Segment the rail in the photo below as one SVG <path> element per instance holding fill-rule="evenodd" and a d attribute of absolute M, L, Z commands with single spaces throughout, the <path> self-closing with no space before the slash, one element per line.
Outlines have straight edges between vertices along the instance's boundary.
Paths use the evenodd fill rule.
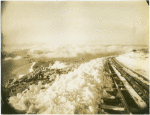
<path fill-rule="evenodd" d="M 130 76 L 126 71 L 122 70 L 122 67 L 115 62 L 112 58 L 108 58 L 104 65 L 105 71 L 104 77 L 110 77 L 112 80 L 114 85 L 113 86 L 113 90 L 110 90 L 112 91 L 106 89 L 106 91 L 112 94 L 116 97 L 114 98 L 104 98 L 104 104 L 101 104 L 100 107 L 101 108 L 105 110 L 107 112 L 111 114 L 136 114 L 149 113 L 149 100 L 146 95 L 148 93 L 145 88 L 146 87 L 139 87 L 139 84 L 131 77 Z M 138 92 L 137 89 L 137 88 L 139 88 Z M 141 91 L 142 90 L 144 91 Z M 145 92 L 146 90 L 146 93 Z M 113 105 L 114 104 L 116 105 Z"/>

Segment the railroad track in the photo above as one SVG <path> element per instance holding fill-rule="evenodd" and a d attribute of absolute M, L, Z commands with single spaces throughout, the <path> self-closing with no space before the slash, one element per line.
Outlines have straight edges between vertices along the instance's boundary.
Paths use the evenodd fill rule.
<path fill-rule="evenodd" d="M 114 89 L 110 91 L 106 89 L 107 93 L 108 93 L 115 97 L 113 98 L 103 98 L 104 104 L 99 105 L 100 108 L 105 110 L 104 111 L 110 114 L 149 114 L 149 86 L 147 83 L 146 79 L 144 79 L 139 75 L 142 79 L 144 81 L 137 80 L 137 78 L 136 77 L 132 75 L 132 76 L 130 75 L 132 71 L 128 72 L 126 67 L 126 69 L 113 58 L 108 58 L 105 64 L 104 63 L 105 73 L 106 71 L 105 77 L 110 77 L 112 80 L 113 84 L 112 89 Z"/>
<path fill-rule="evenodd" d="M 145 77 L 138 75 L 140 74 L 131 73 L 133 72 L 128 69 L 129 68 L 125 68 L 125 67 L 120 65 L 113 57 L 112 59 L 111 59 L 120 73 L 122 73 L 122 76 L 124 76 L 128 82 L 134 89 L 138 94 L 139 95 L 140 95 L 145 102 L 149 105 L 149 83 L 150 82 L 146 81 L 146 77 L 144 80 L 143 78 Z"/>
<path fill-rule="evenodd" d="M 127 68 L 129 70 L 135 74 L 136 74 L 140 77 L 144 79 L 145 81 L 149 82 L 149 80 L 140 74 L 136 72 L 133 70 L 132 70 L 123 64 L 118 61 L 117 60 L 117 59 L 113 57 L 112 59 L 116 62 L 123 67 Z"/>

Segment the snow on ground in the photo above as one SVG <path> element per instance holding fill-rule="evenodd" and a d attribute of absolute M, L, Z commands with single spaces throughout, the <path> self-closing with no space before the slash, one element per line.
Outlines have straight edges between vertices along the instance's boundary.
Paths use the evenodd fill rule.
<path fill-rule="evenodd" d="M 9 98 L 9 102 L 14 108 L 27 111 L 27 113 L 50 114 L 72 114 L 76 113 L 81 114 L 94 114 L 98 112 L 98 104 L 102 103 L 101 97 L 103 96 L 107 96 L 106 92 L 103 91 L 103 85 L 104 87 L 103 78 L 103 64 L 104 58 L 100 58 L 92 60 L 90 62 L 81 64 L 79 67 L 72 72 L 70 72 L 67 74 L 61 74 L 59 77 L 58 74 L 55 81 L 51 86 L 48 84 L 44 85 L 45 89 L 40 89 L 43 87 L 40 81 L 38 85 L 31 85 L 29 89 L 30 90 L 26 89 L 26 91 L 22 93 L 18 93 L 17 96 L 13 96 Z"/>
<path fill-rule="evenodd" d="M 149 79 L 149 53 L 139 52 L 133 52 L 125 54 L 119 56 L 116 58 L 118 61 L 122 63 L 129 68 L 142 75 L 148 79 Z"/>
<path fill-rule="evenodd" d="M 29 72 L 33 72 L 33 70 L 34 72 L 33 67 L 36 63 L 37 62 L 33 62 L 30 69 L 29 68 Z"/>
<path fill-rule="evenodd" d="M 26 75 L 27 74 L 22 74 L 18 76 L 19 79 Z"/>

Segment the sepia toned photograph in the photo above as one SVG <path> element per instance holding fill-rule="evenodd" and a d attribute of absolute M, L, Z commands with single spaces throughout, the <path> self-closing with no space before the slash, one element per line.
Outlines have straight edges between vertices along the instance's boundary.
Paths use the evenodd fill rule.
<path fill-rule="evenodd" d="M 149 0 L 111 0 L 89 1 L 19 1 L 9 0 L 7 1 L 1 1 L 1 114 L 131 114 L 149 114 Z"/>

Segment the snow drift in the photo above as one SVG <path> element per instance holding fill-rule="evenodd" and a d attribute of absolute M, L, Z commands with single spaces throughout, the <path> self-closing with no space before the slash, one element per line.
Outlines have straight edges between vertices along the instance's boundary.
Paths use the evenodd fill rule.
<path fill-rule="evenodd" d="M 119 62 L 123 63 L 123 64 L 131 69 L 132 69 L 138 73 L 139 73 L 144 76 L 148 79 L 149 79 L 149 53 L 147 52 L 148 53 L 138 52 L 132 52 L 125 54 L 121 55 L 116 58 Z"/>
<path fill-rule="evenodd" d="M 104 58 L 99 58 L 97 59 L 89 61 L 91 62 L 81 64 L 79 67 L 72 72 L 70 72 L 67 74 L 63 74 L 59 76 L 57 75 L 55 82 L 51 85 L 47 84 L 43 86 L 41 82 L 40 81 L 38 85 L 32 85 L 22 93 L 18 93 L 17 96 L 10 97 L 9 99 L 9 103 L 15 108 L 20 110 L 24 110 L 28 113 L 49 114 L 72 114 L 76 113 L 81 114 L 94 114 L 98 112 L 98 105 L 102 102 L 101 98 L 104 94 L 103 93 L 103 87 L 104 85 L 102 79 L 103 81 L 103 64 Z M 45 86 L 45 89 L 41 88 Z"/>

